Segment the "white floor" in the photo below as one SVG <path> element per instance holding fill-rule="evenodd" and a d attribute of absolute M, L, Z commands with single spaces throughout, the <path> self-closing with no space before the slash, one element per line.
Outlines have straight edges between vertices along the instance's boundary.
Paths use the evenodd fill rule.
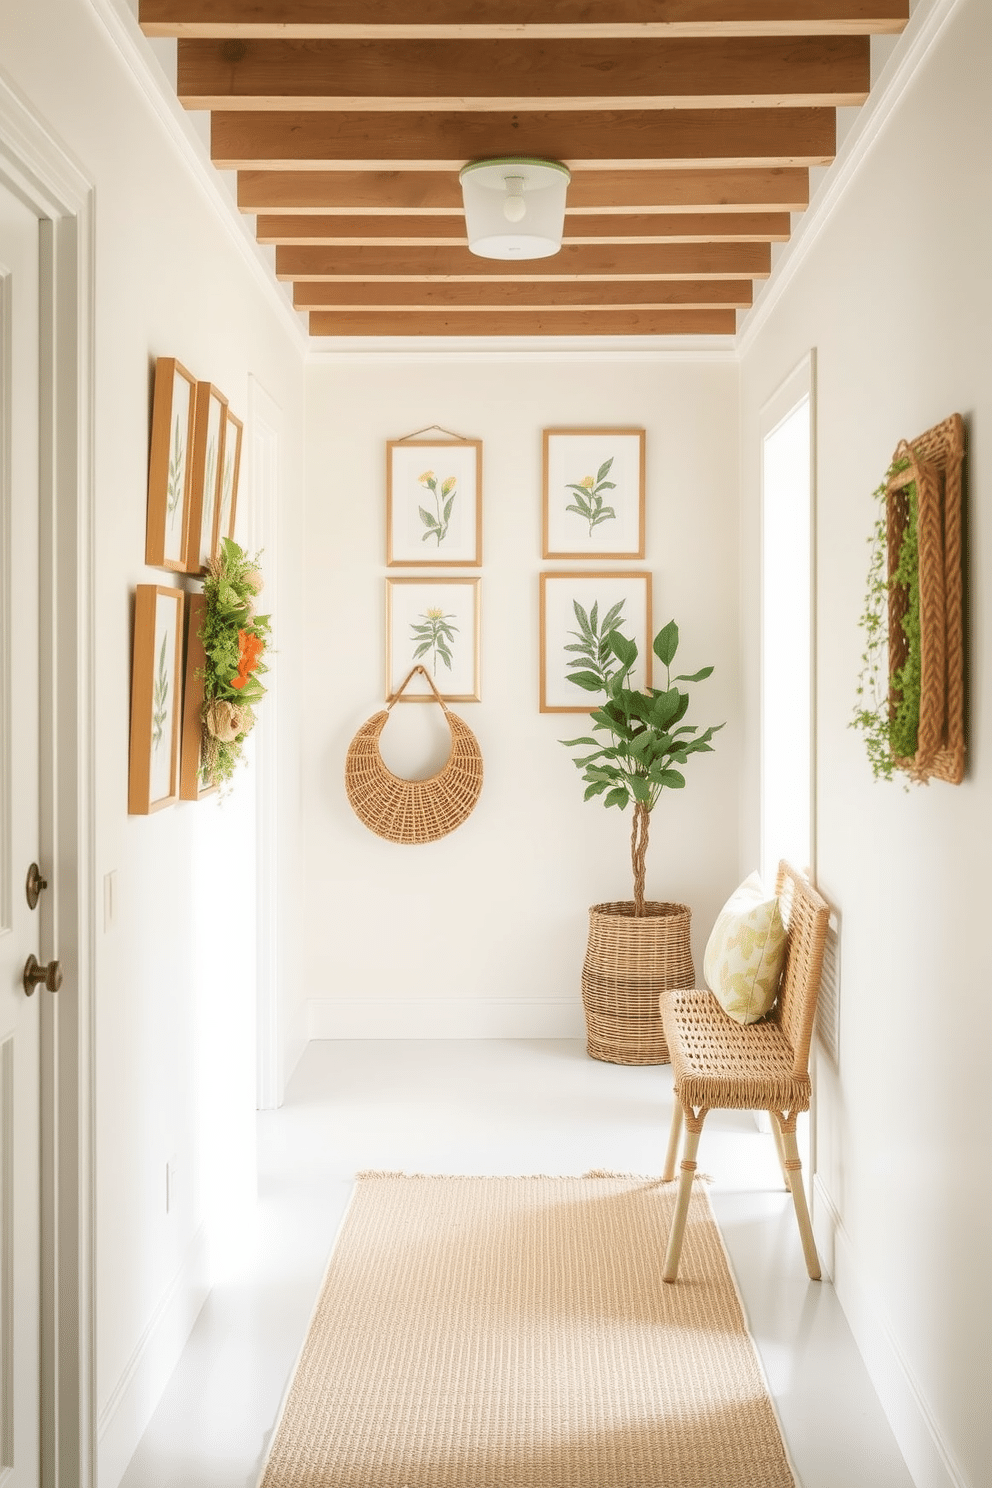
<path fill-rule="evenodd" d="M 593 1168 L 648 1174 L 661 1171 L 671 1109 L 671 1076 L 668 1068 L 629 1068 L 591 1061 L 578 1040 L 454 1042 L 316 1042 L 309 1046 L 289 1086 L 284 1108 L 259 1115 L 259 1201 L 256 1232 L 238 1267 L 211 1292 L 168 1389 L 123 1479 L 123 1488 L 255 1488 L 274 1423 L 356 1170 L 365 1168 L 473 1174 L 581 1173 Z M 708 1120 L 700 1151 L 700 1168 L 713 1176 L 711 1195 L 802 1488 L 914 1488 L 829 1285 L 807 1280 L 791 1207 L 781 1187 L 771 1136 L 761 1134 L 748 1114 L 714 1113 Z"/>

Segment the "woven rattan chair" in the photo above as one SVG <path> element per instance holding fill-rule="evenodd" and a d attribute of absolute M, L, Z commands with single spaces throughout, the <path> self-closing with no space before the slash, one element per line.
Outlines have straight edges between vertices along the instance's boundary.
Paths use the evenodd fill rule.
<path fill-rule="evenodd" d="M 808 882 L 784 861 L 779 864 L 776 889 L 787 936 L 786 956 L 777 1001 L 765 1020 L 744 1026 L 729 1017 L 709 990 L 674 990 L 661 994 L 660 1011 L 674 1075 L 675 1105 L 664 1178 L 673 1179 L 680 1135 L 684 1124 L 685 1138 L 676 1208 L 665 1261 L 664 1281 L 676 1281 L 700 1135 L 710 1109 L 768 1110 L 787 1187 L 791 1191 L 810 1278 L 819 1279 L 820 1271 L 805 1194 L 796 1138 L 797 1113 L 810 1109 L 809 1052 L 829 916 L 828 906 Z"/>

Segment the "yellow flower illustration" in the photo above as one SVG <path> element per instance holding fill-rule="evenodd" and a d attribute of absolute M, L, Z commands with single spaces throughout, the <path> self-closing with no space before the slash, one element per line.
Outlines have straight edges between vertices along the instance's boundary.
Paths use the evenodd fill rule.
<path fill-rule="evenodd" d="M 440 607 L 429 606 L 426 610 L 426 617 L 430 619 L 441 619 L 444 615 L 444 610 Z"/>
<path fill-rule="evenodd" d="M 594 478 L 590 475 L 583 478 L 581 482 L 581 486 L 588 490 L 593 488 L 595 484 Z"/>
<path fill-rule="evenodd" d="M 452 511 L 456 497 L 457 476 L 453 475 L 446 478 L 440 484 L 434 470 L 429 470 L 418 476 L 418 482 L 432 493 L 435 503 L 435 511 L 431 512 L 425 506 L 418 506 L 419 514 L 425 529 L 421 538 L 425 542 L 433 536 L 439 548 L 447 535 Z"/>

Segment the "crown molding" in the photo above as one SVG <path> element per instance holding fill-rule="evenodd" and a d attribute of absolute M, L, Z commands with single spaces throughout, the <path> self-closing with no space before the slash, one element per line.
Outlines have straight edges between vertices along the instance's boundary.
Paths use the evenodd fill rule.
<path fill-rule="evenodd" d="M 645 337 L 495 337 L 421 338 L 405 337 L 322 338 L 311 340 L 307 365 L 395 365 L 562 363 L 637 363 L 736 362 L 735 340 L 734 336 L 669 337 L 651 336 Z"/>
<path fill-rule="evenodd" d="M 87 0 L 93 12 L 118 51 L 140 91 L 209 207 L 250 271 L 263 296 L 297 344 L 304 352 L 309 339 L 301 316 L 295 311 L 276 281 L 271 268 L 236 205 L 220 184 L 216 168 L 159 66 L 152 60 L 144 36 L 126 0 Z"/>
<path fill-rule="evenodd" d="M 746 355 L 805 262 L 899 106 L 909 86 L 949 20 L 965 0 L 920 0 L 865 104 L 861 109 L 809 208 L 800 219 L 799 225 L 774 265 L 769 282 L 754 306 L 743 315 L 735 342 L 738 357 Z"/>

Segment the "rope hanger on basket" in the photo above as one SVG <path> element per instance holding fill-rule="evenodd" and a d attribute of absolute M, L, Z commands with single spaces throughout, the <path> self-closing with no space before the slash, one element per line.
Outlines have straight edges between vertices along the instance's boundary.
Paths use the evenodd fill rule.
<path fill-rule="evenodd" d="M 369 719 L 357 732 L 348 749 L 345 767 L 345 783 L 348 800 L 357 816 L 373 832 L 391 842 L 421 844 L 437 840 L 457 828 L 471 814 L 482 790 L 483 764 L 478 740 L 465 722 L 449 710 L 427 669 L 419 664 L 413 667 L 385 708 Z M 425 678 L 443 712 L 451 735 L 451 753 L 438 773 L 424 780 L 405 780 L 389 770 L 381 756 L 378 742 L 391 710 L 413 678 L 419 674 Z"/>

